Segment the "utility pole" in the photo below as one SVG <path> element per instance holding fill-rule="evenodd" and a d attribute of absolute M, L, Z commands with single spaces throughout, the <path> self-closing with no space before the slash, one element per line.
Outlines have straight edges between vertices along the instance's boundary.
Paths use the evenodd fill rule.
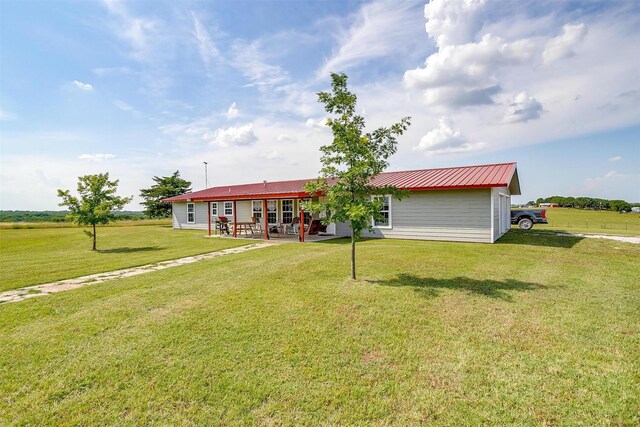
<path fill-rule="evenodd" d="M 208 174 L 207 167 L 208 163 L 205 161 L 204 160 L 205 174 L 205 188 L 208 188 Z"/>

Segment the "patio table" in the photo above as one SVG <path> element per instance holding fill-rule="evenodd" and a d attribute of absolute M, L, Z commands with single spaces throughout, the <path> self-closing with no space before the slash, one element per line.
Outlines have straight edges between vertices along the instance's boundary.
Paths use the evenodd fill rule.
<path fill-rule="evenodd" d="M 256 225 L 252 222 L 237 222 L 235 223 L 231 223 L 231 224 L 237 232 L 244 231 L 245 236 L 248 236 L 248 232 L 251 232 L 252 236 L 255 236 L 254 225 Z"/>

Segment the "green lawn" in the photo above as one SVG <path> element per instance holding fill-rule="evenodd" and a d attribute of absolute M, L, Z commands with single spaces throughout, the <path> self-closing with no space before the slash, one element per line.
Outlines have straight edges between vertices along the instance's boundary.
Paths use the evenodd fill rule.
<path fill-rule="evenodd" d="M 606 240 L 527 235 L 514 231 L 493 245 L 410 241 L 370 240 L 358 245 L 360 281 L 350 282 L 347 239 L 322 243 L 284 244 L 16 303 L 0 304 L 0 425 L 419 425 L 638 425 L 640 421 L 640 283 L 640 246 Z"/>
<path fill-rule="evenodd" d="M 546 208 L 549 222 L 547 225 L 539 224 L 534 225 L 535 229 L 561 230 L 569 232 L 579 232 L 630 235 L 640 235 L 640 214 L 634 213 L 620 213 L 609 211 L 604 211 L 588 210 L 568 208 Z"/>
<path fill-rule="evenodd" d="M 217 239 L 204 237 L 206 232 L 194 230 L 174 230 L 169 226 L 150 226 L 141 226 L 99 227 L 98 232 L 98 252 L 91 251 L 91 241 L 80 228 L 8 229 L 0 230 L 0 291 L 101 272 L 130 267 L 247 244 L 247 241 L 235 241 L 231 239 Z"/>

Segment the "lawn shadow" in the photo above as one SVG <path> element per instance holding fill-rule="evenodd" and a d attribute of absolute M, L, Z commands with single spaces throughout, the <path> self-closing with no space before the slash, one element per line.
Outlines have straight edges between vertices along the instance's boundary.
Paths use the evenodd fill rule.
<path fill-rule="evenodd" d="M 422 296 L 427 297 L 435 297 L 439 295 L 439 290 L 443 289 L 460 290 L 471 294 L 480 295 L 509 302 L 514 300 L 508 291 L 533 291 L 546 288 L 546 286 L 540 284 L 509 279 L 504 281 L 490 280 L 480 280 L 467 277 L 458 277 L 445 279 L 425 278 L 403 273 L 389 279 L 381 280 L 366 280 L 370 283 L 382 286 L 403 287 L 411 287 Z"/>
<path fill-rule="evenodd" d="M 564 248 L 571 248 L 584 239 L 584 237 L 574 236 L 558 235 L 558 233 L 565 234 L 572 234 L 563 230 L 555 230 L 551 231 L 545 230 L 541 231 L 533 230 L 524 231 L 524 230 L 511 229 L 511 230 L 495 242 L 495 244 L 513 244 L 533 246 L 542 246 Z"/>
<path fill-rule="evenodd" d="M 109 249 L 98 249 L 97 252 L 106 254 L 117 253 L 122 253 L 126 254 L 127 253 L 146 252 L 157 251 L 166 249 L 167 248 L 156 246 L 148 246 L 146 247 L 125 247 Z"/>

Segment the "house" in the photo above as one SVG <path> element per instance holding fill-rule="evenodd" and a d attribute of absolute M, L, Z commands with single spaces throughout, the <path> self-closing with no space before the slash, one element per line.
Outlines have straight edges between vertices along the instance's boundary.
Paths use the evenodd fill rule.
<path fill-rule="evenodd" d="M 374 232 L 365 232 L 363 236 L 405 239 L 478 242 L 493 243 L 510 228 L 511 195 L 521 195 L 516 162 L 486 165 L 388 172 L 378 175 L 373 182 L 378 185 L 391 185 L 408 190 L 409 196 L 399 201 L 389 196 L 383 196 L 383 215 L 386 220 L 373 223 Z M 220 186 L 172 197 L 164 200 L 173 204 L 173 229 L 202 229 L 211 234 L 212 222 L 225 215 L 231 224 L 250 222 L 252 217 L 260 218 L 266 231 L 277 224 L 290 224 L 295 217 L 304 218 L 307 224 L 312 216 L 304 212 L 302 202 L 310 200 L 311 196 L 304 190 L 304 185 L 312 179 Z M 326 231 L 339 237 L 351 234 L 347 223 L 334 223 Z M 304 242 L 305 233 L 299 239 Z"/>
<path fill-rule="evenodd" d="M 559 204 L 557 203 L 541 203 L 540 202 L 539 207 L 554 208 L 558 208 L 559 206 Z"/>

